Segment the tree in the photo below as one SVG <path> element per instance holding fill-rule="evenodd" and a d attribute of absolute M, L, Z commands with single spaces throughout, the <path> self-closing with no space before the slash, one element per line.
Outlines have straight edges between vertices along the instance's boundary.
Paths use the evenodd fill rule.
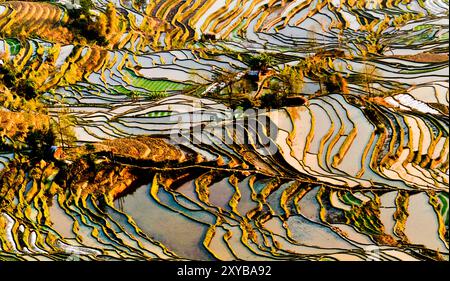
<path fill-rule="evenodd" d="M 260 100 L 260 104 L 262 108 L 280 108 L 283 104 L 283 97 L 277 93 L 267 93 L 263 95 Z"/>
<path fill-rule="evenodd" d="M 80 0 L 80 3 L 81 9 L 80 9 L 82 13 L 87 15 L 88 14 L 90 9 L 94 6 L 92 2 L 92 0 Z"/>
<path fill-rule="evenodd" d="M 14 92 L 20 96 L 25 98 L 26 100 L 30 100 L 40 96 L 39 85 L 30 77 L 30 73 L 35 72 L 31 64 L 26 65 L 23 69 L 19 69 L 15 63 L 10 61 L 6 61 L 0 69 L 0 82 Z"/>
<path fill-rule="evenodd" d="M 298 67 L 286 65 L 276 76 L 282 82 L 279 85 L 279 89 L 287 96 L 301 93 L 301 90 L 303 87 L 304 74 L 302 69 Z"/>
<path fill-rule="evenodd" d="M 99 45 L 102 46 L 106 45 L 107 41 L 106 34 L 107 36 L 108 19 L 108 15 L 101 14 L 95 21 L 91 18 L 95 16 L 90 15 L 90 10 L 93 6 L 92 0 L 80 0 L 81 9 L 72 9 L 68 10 L 69 17 L 70 19 L 66 26 L 68 30 L 74 33 L 79 42 L 83 42 L 85 40 L 89 41 L 93 41 Z M 108 4 L 106 14 L 110 14 L 111 12 L 110 4 Z"/>
<path fill-rule="evenodd" d="M 342 76 L 341 74 L 337 73 L 332 73 L 327 79 L 325 83 L 325 87 L 327 92 L 329 93 L 348 94 L 349 92 L 347 82 Z"/>
<path fill-rule="evenodd" d="M 258 70 L 264 73 L 265 72 L 271 67 L 275 65 L 275 61 L 273 57 L 269 54 L 265 53 L 261 53 L 263 54 L 252 55 L 244 61 L 248 64 L 252 71 L 253 70 Z"/>
<path fill-rule="evenodd" d="M 69 113 L 68 109 L 64 109 L 59 112 L 55 121 L 53 124 L 53 129 L 56 136 L 56 140 L 64 151 L 66 147 L 70 147 L 76 140 L 76 137 L 73 129 L 74 125 L 74 119 Z"/>
<path fill-rule="evenodd" d="M 44 159 L 48 157 L 50 149 L 55 144 L 56 136 L 52 130 L 35 130 L 37 131 L 32 131 L 28 133 L 24 141 L 31 150 L 36 157 Z"/>

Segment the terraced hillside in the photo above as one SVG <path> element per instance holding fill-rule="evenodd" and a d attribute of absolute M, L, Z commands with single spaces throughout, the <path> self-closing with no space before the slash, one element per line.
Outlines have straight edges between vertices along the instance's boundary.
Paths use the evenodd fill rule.
<path fill-rule="evenodd" d="M 54 1 L 0 1 L 0 260 L 367 260 L 449 260 L 449 155 L 448 0 L 213 0 L 146 0 L 91 0 L 77 10 Z"/>

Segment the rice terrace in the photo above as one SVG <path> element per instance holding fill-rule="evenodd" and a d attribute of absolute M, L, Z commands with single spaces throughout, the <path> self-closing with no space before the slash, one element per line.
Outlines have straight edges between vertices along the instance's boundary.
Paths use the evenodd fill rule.
<path fill-rule="evenodd" d="M 449 261 L 449 0 L 84 0 L 0 1 L 0 260 L 131 260 L 270 261 L 297 260 L 324 261 Z"/>

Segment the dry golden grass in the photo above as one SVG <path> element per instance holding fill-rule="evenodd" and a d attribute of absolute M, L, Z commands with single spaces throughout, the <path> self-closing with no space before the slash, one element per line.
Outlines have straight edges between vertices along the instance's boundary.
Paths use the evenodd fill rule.
<path fill-rule="evenodd" d="M 415 62 L 430 63 L 435 63 L 448 62 L 449 58 L 449 55 L 447 54 L 440 53 L 440 54 L 425 52 L 413 55 L 403 55 L 391 56 L 393 57 L 411 61 Z"/>
<path fill-rule="evenodd" d="M 134 138 L 128 138 L 108 140 L 98 143 L 93 144 L 90 149 L 86 146 L 73 148 L 67 151 L 66 154 L 68 159 L 75 159 L 81 155 L 85 155 L 91 153 L 109 152 L 113 155 L 142 160 L 148 160 L 156 162 L 173 161 L 183 162 L 187 157 L 183 151 L 176 147 L 170 144 L 165 139 L 143 136 Z"/>

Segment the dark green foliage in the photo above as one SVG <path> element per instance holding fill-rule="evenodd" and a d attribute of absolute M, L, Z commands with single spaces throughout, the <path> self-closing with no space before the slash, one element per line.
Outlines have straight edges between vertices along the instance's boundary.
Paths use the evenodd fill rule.
<path fill-rule="evenodd" d="M 10 89 L 15 92 L 21 97 L 25 98 L 26 100 L 30 100 L 39 96 L 40 92 L 35 84 L 28 79 L 22 79 L 22 74 L 18 72 L 11 66 L 5 63 L 0 69 L 0 82 L 3 82 L 4 85 Z"/>
<path fill-rule="evenodd" d="M 93 6 L 92 0 L 80 0 L 81 9 L 79 9 L 83 12 L 81 13 L 88 13 L 89 11 Z"/>
<path fill-rule="evenodd" d="M 141 10 L 144 10 L 146 6 L 146 1 L 144 0 L 134 0 L 134 3 L 139 7 L 143 9 Z"/>
<path fill-rule="evenodd" d="M 259 70 L 263 72 L 267 71 L 267 69 L 271 67 L 275 64 L 274 59 L 271 55 L 264 53 L 256 55 L 252 55 L 245 57 L 244 58 L 244 62 L 253 70 Z"/>
<path fill-rule="evenodd" d="M 97 45 L 104 46 L 106 45 L 106 38 L 100 34 L 97 29 L 98 23 L 94 22 L 91 17 L 89 11 L 93 6 L 92 0 L 80 0 L 81 9 L 72 9 L 67 11 L 69 16 L 69 20 L 66 26 L 76 37 L 83 37 L 90 41 L 95 42 Z"/>
<path fill-rule="evenodd" d="M 236 108 L 240 108 L 244 110 L 248 109 L 253 107 L 253 104 L 250 99 L 246 98 L 244 98 L 240 100 L 236 107 Z"/>
<path fill-rule="evenodd" d="M 95 42 L 97 45 L 104 46 L 106 45 L 106 38 L 99 33 L 94 27 L 96 24 L 89 17 L 79 18 L 74 17 L 74 19 L 69 21 L 69 22 L 66 27 L 70 30 L 77 36 L 86 38 L 89 41 Z"/>
<path fill-rule="evenodd" d="M 346 91 L 344 89 L 345 85 L 345 82 L 343 77 L 339 74 L 330 74 L 325 81 L 325 89 L 327 93 L 334 94 L 342 94 Z"/>
<path fill-rule="evenodd" d="M 261 97 L 261 107 L 264 108 L 279 108 L 282 106 L 283 102 L 283 97 L 280 95 L 272 93 L 267 93 Z"/>
<path fill-rule="evenodd" d="M 86 144 L 85 146 L 88 151 L 94 151 L 95 149 L 94 145 L 90 144 Z"/>

